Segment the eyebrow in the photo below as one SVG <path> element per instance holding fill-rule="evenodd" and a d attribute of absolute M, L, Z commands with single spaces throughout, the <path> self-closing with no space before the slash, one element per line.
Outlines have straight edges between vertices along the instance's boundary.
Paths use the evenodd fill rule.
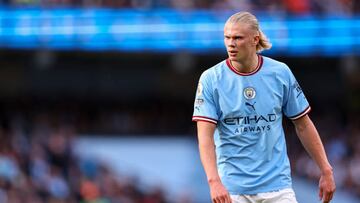
<path fill-rule="evenodd" d="M 244 35 L 239 34 L 231 36 L 232 35 L 224 34 L 225 37 L 229 37 L 233 38 L 240 37 L 244 37 Z"/>

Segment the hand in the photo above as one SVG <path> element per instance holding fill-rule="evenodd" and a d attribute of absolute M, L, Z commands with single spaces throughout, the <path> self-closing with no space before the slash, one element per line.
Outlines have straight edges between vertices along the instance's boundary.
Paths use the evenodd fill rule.
<path fill-rule="evenodd" d="M 211 198 L 213 203 L 231 203 L 232 201 L 230 195 L 227 190 L 221 182 L 220 180 L 217 180 L 209 182 Z"/>
<path fill-rule="evenodd" d="M 330 173 L 324 174 L 321 175 L 319 183 L 319 195 L 321 201 L 322 199 L 323 203 L 329 203 L 332 199 L 336 188 L 334 179 L 332 171 Z"/>

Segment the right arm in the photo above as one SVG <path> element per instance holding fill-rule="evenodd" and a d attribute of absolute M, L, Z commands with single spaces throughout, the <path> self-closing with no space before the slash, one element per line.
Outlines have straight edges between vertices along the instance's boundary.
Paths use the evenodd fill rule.
<path fill-rule="evenodd" d="M 229 194 L 227 190 L 222 183 L 218 173 L 216 162 L 216 156 L 214 140 L 213 136 L 215 131 L 216 125 L 212 123 L 201 121 L 197 121 L 197 128 L 199 147 L 200 156 L 202 164 L 206 174 L 210 190 L 211 199 L 213 203 L 231 203 L 231 199 Z"/>

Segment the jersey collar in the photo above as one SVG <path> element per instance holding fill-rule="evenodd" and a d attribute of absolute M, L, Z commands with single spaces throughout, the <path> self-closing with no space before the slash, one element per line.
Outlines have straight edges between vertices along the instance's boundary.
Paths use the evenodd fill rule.
<path fill-rule="evenodd" d="M 263 57 L 260 55 L 258 55 L 258 62 L 257 66 L 253 71 L 248 73 L 244 73 L 239 71 L 234 67 L 233 66 L 230 61 L 230 59 L 227 59 L 226 62 L 227 66 L 234 72 L 239 75 L 244 76 L 249 76 L 254 74 L 260 70 L 262 66 L 263 62 Z"/>

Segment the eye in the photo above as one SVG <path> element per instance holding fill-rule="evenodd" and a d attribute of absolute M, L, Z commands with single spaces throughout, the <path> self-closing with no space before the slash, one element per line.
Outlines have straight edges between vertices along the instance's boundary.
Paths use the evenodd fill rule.
<path fill-rule="evenodd" d="M 228 36 L 224 36 L 225 39 L 230 39 L 230 37 Z"/>

